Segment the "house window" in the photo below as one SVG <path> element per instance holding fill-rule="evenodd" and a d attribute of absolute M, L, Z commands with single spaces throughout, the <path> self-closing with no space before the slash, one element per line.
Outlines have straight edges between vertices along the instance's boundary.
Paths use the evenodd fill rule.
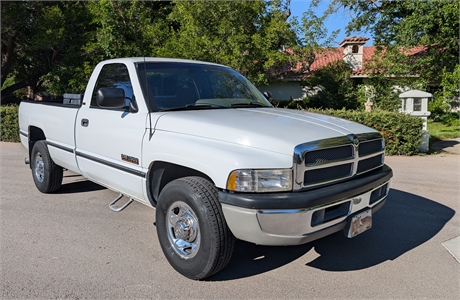
<path fill-rule="evenodd" d="M 358 53 L 359 49 L 358 45 L 353 45 L 352 48 L 352 53 Z"/>

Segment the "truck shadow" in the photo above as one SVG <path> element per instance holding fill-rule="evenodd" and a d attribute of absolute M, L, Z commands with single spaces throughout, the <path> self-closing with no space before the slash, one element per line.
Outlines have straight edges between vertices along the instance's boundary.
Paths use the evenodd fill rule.
<path fill-rule="evenodd" d="M 212 281 L 221 281 L 237 279 L 256 275 L 279 268 L 296 260 L 306 266 L 327 271 L 350 271 L 368 268 L 389 260 L 393 260 L 414 248 L 424 243 L 436 235 L 455 214 L 454 210 L 431 200 L 403 191 L 392 189 L 383 208 L 375 214 L 372 229 L 352 239 L 348 239 L 340 232 L 304 245 L 287 247 L 273 247 L 259 246 L 237 240 L 233 257 L 226 268 L 207 280 Z M 302 262 L 302 256 L 313 249 L 319 256 L 307 262 Z"/>

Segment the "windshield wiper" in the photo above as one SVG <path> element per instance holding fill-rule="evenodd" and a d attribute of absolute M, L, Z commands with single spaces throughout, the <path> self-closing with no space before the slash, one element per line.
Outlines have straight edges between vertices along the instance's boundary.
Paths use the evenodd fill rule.
<path fill-rule="evenodd" d="M 187 104 L 187 105 L 179 107 L 176 107 L 163 109 L 160 111 L 172 111 L 191 110 L 210 109 L 221 108 L 228 108 L 228 107 L 212 104 Z"/>
<path fill-rule="evenodd" d="M 247 107 L 251 108 L 260 107 L 269 107 L 261 104 L 257 102 L 242 102 L 240 103 L 235 103 L 231 104 L 231 107 Z"/>

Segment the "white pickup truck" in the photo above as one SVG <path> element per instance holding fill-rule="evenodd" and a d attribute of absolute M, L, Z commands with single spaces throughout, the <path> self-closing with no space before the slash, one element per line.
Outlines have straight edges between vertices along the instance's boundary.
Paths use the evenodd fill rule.
<path fill-rule="evenodd" d="M 156 228 L 161 247 L 170 264 L 181 274 L 192 279 L 203 279 L 223 269 L 231 259 L 235 238 L 261 245 L 299 245 L 342 230 L 349 238 L 371 228 L 373 214 L 385 204 L 393 171 L 384 163 L 384 141 L 377 131 L 359 124 L 329 116 L 276 108 L 242 75 L 225 66 L 197 61 L 151 58 L 123 58 L 104 61 L 97 65 L 81 99 L 68 100 L 69 104 L 38 102 L 22 102 L 19 109 L 20 140 L 28 150 L 33 179 L 37 188 L 44 193 L 56 192 L 61 186 L 64 170 L 70 170 L 121 194 L 108 206 L 118 212 L 134 200 L 156 209 Z M 114 204 L 124 195 L 128 201 L 120 207 Z"/>

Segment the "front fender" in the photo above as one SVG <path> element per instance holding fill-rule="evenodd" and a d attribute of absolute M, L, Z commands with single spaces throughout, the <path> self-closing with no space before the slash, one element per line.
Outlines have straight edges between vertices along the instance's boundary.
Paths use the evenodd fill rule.
<path fill-rule="evenodd" d="M 156 130 L 151 139 L 143 141 L 143 148 L 142 161 L 145 168 L 149 168 L 150 165 L 156 161 L 162 161 L 171 163 L 193 169 L 205 174 L 210 177 L 218 188 L 225 189 L 227 180 L 230 172 L 236 169 L 251 169 L 292 168 L 293 164 L 293 156 L 278 153 L 252 147 L 189 135 L 171 132 Z"/>

